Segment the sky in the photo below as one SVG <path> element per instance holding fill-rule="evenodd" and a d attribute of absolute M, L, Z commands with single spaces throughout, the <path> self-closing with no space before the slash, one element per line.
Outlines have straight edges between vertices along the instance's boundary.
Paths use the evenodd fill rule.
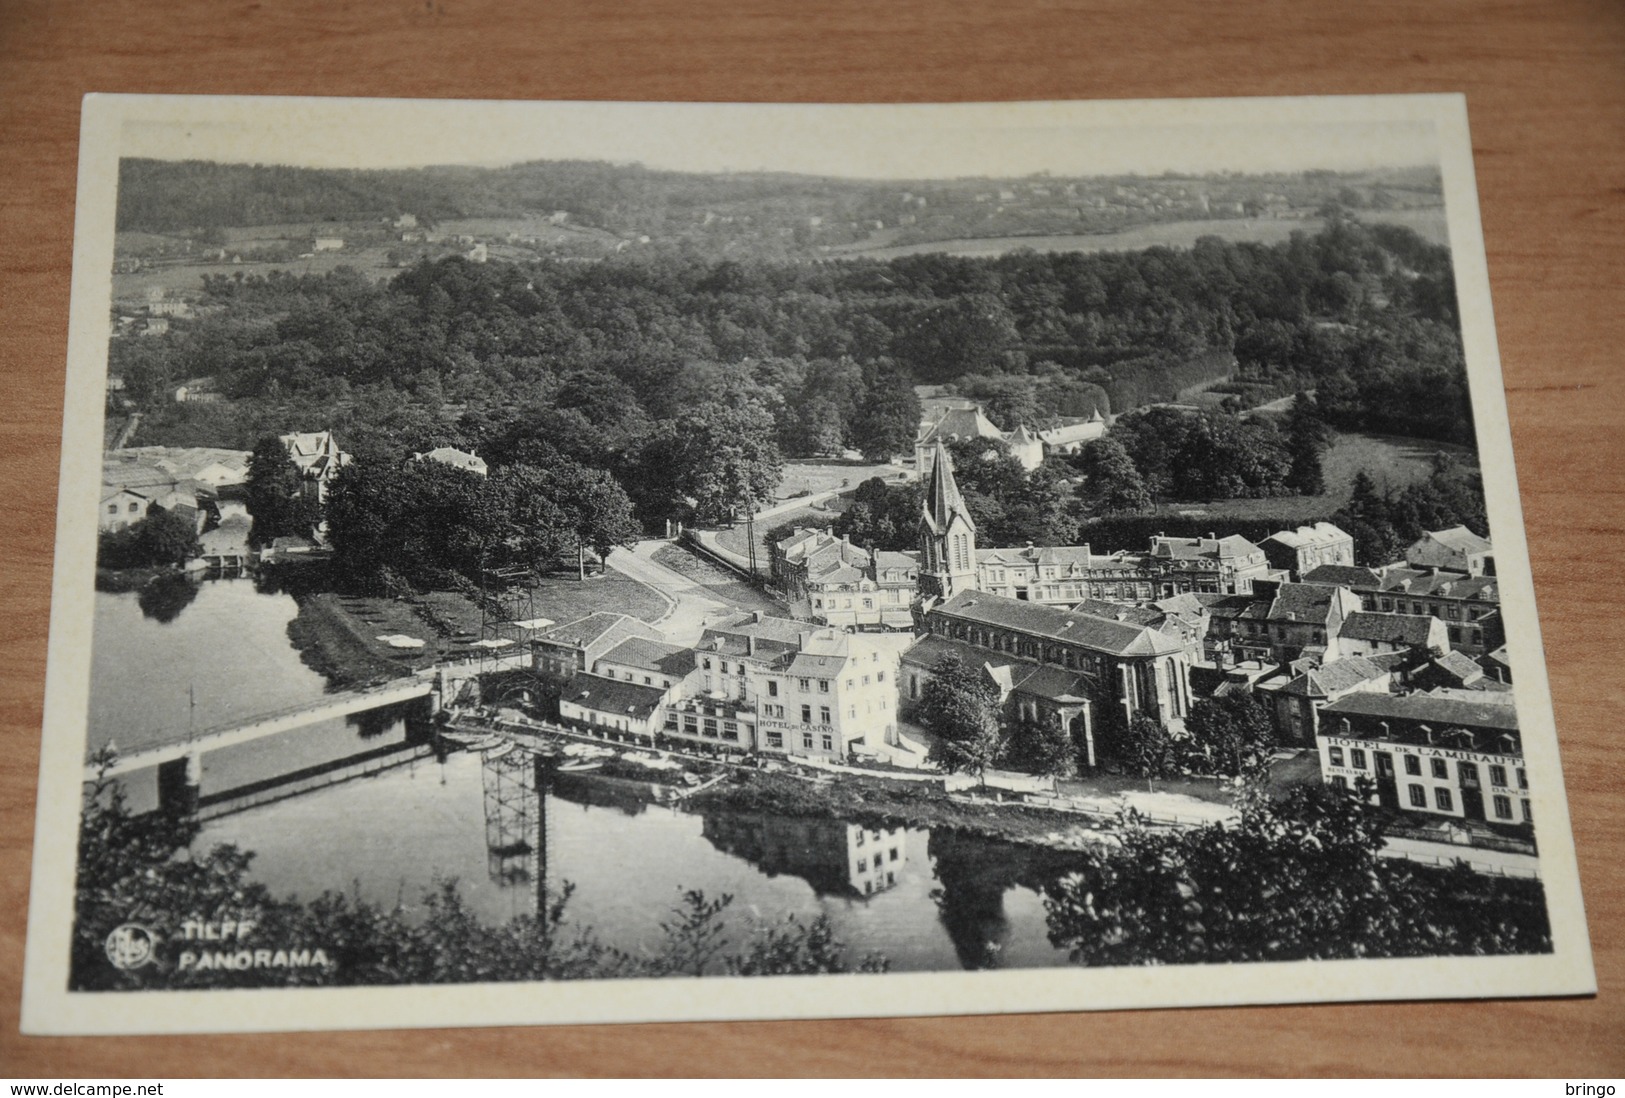
<path fill-rule="evenodd" d="M 492 166 L 534 160 L 603 160 L 678 171 L 777 171 L 863 179 L 1011 178 L 1046 172 L 1061 176 L 1224 172 L 1259 173 L 1437 164 L 1436 97 L 921 105 L 824 105 L 552 103 L 180 97 L 121 97 L 126 105 L 121 156 L 321 167 L 398 168 L 453 164 Z"/>

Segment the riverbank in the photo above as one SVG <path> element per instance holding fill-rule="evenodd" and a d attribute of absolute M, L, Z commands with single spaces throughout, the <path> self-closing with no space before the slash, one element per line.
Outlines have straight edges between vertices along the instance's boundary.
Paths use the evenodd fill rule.
<path fill-rule="evenodd" d="M 166 576 L 183 576 L 184 572 L 173 566 L 151 566 L 145 567 L 121 569 L 101 568 L 96 569 L 95 590 L 114 594 L 138 591 L 154 580 Z"/>
<path fill-rule="evenodd" d="M 303 662 L 336 686 L 353 686 L 402 676 L 433 661 L 439 649 L 428 645 L 407 655 L 386 655 L 375 634 L 388 632 L 375 617 L 379 610 L 400 611 L 400 616 L 408 616 L 420 632 L 425 624 L 389 599 L 363 599 L 374 613 L 365 621 L 358 619 L 356 609 L 346 605 L 347 598 L 328 592 L 301 597 L 297 617 L 287 625 L 288 636 Z"/>
<path fill-rule="evenodd" d="M 952 831 L 1021 845 L 1064 850 L 1082 850 L 1102 843 L 1102 826 L 1073 813 L 1008 802 L 996 804 L 964 801 L 923 783 L 892 781 L 845 775 L 832 782 L 811 781 L 779 773 L 738 770 L 732 779 L 696 793 L 687 802 L 696 811 L 711 808 L 767 815 L 841 820 L 879 828 L 909 827 Z"/>

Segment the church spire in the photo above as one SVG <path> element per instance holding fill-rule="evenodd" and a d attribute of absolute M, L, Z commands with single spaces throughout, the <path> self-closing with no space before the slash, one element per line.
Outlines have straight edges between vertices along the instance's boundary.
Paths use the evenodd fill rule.
<path fill-rule="evenodd" d="M 944 599 L 977 586 L 975 526 L 954 479 L 952 460 L 940 438 L 934 449 L 930 478 L 927 484 L 920 522 L 920 556 L 919 589 L 923 600 Z"/>
<path fill-rule="evenodd" d="M 956 514 L 962 517 L 964 523 L 972 532 L 976 528 L 955 481 L 951 458 L 940 437 L 934 448 L 931 475 L 924 498 L 925 519 L 935 534 L 946 533 Z"/>

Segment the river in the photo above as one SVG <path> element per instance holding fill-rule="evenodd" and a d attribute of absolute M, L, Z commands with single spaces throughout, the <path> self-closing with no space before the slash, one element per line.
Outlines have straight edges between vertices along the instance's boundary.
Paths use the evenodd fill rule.
<path fill-rule="evenodd" d="M 415 760 L 374 775 L 220 816 L 205 823 L 199 846 L 229 841 L 255 853 L 251 874 L 278 895 L 311 899 L 325 891 L 355 892 L 372 901 L 416 907 L 438 880 L 454 879 L 478 916 L 495 923 L 535 909 L 539 886 L 574 885 L 567 920 L 626 950 L 658 948 L 660 927 L 687 888 L 734 897 L 726 916 L 731 941 L 741 944 L 753 925 L 826 914 L 852 960 L 877 951 L 897 970 L 1052 966 L 1067 960 L 1048 940 L 1038 886 L 1057 870 L 1028 848 L 920 829 L 875 830 L 840 821 L 773 818 L 735 812 L 691 812 L 653 802 L 648 786 L 589 775 L 547 775 L 517 749 L 498 759 L 467 751 Z M 321 696 L 328 684 L 300 660 L 286 633 L 298 607 L 291 597 L 259 589 L 250 579 L 209 580 L 167 597 L 98 593 L 89 741 L 132 746 L 175 731 L 238 720 Z M 405 725 L 390 717 L 331 721 L 205 756 L 203 794 L 206 800 L 281 773 L 405 741 Z M 130 775 L 135 807 L 151 807 L 155 784 L 150 773 Z M 154 668 L 185 668 L 183 674 L 154 674 Z"/>

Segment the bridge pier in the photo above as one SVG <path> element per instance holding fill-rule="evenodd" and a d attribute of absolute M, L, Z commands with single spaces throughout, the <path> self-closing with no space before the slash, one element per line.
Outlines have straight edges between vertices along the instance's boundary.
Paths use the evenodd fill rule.
<path fill-rule="evenodd" d="M 203 767 L 201 751 L 194 751 L 182 757 L 160 763 L 157 769 L 157 786 L 159 810 L 167 814 L 177 816 L 189 816 L 195 814 L 199 804 Z"/>

